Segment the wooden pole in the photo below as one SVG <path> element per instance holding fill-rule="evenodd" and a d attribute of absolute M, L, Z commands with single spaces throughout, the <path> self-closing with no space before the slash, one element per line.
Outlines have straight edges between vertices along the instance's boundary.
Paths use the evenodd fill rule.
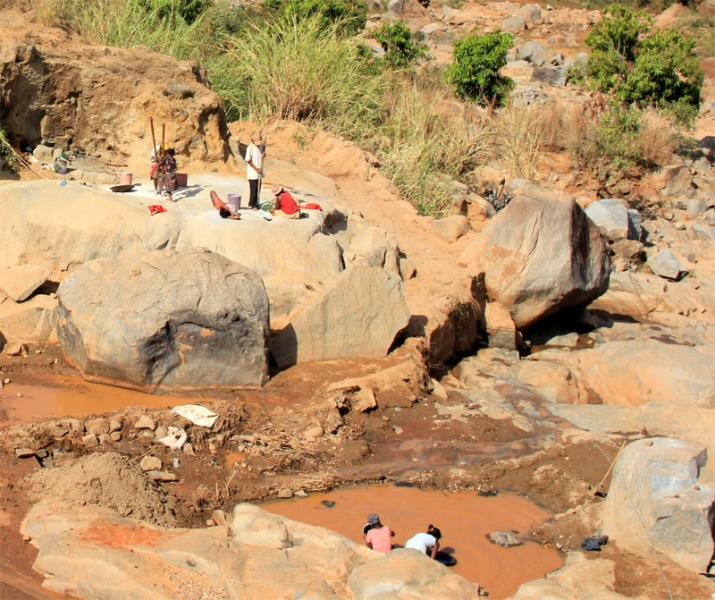
<path fill-rule="evenodd" d="M 625 447 L 627 443 L 627 440 L 625 440 L 606 473 L 594 492 L 594 496 L 600 493 L 600 489 L 603 485 L 610 474 L 615 465 L 617 460 Z"/>

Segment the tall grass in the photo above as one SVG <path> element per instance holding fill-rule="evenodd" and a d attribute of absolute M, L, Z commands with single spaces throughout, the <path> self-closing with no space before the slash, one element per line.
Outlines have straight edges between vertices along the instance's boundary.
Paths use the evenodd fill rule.
<path fill-rule="evenodd" d="M 542 125 L 544 116 L 543 108 L 532 105 L 525 108 L 519 108 L 512 103 L 498 114 L 494 123 L 494 137 L 495 143 L 493 149 L 496 158 L 500 158 L 505 165 L 510 176 L 532 180 L 536 178 L 538 162 L 542 151 L 544 132 Z"/>
<path fill-rule="evenodd" d="M 381 161 L 386 174 L 395 184 L 402 194 L 412 202 L 422 215 L 444 216 L 452 210 L 453 182 L 472 166 L 487 156 L 489 131 L 475 120 L 469 106 L 450 104 L 447 90 L 417 79 L 397 78 L 392 83 L 391 92 L 385 99 L 390 114 L 379 129 L 374 132 L 372 140 L 373 150 Z"/>
<path fill-rule="evenodd" d="M 44 13 L 47 19 L 60 19 L 71 21 L 85 38 L 96 43 L 118 47 L 145 46 L 159 53 L 171 55 L 180 60 L 204 58 L 211 51 L 206 47 L 209 30 L 206 15 L 202 15 L 190 25 L 170 6 L 155 5 L 152 9 L 140 0 L 101 0 L 93 1 L 71 0 L 44 0 Z"/>
<path fill-rule="evenodd" d="M 258 121 L 274 116 L 317 124 L 353 139 L 360 139 L 366 129 L 380 122 L 384 82 L 383 76 L 372 68 L 364 50 L 357 41 L 339 36 L 340 23 L 326 26 L 319 14 L 304 19 L 280 18 L 273 21 L 249 24 L 240 37 L 227 37 L 223 42 L 223 54 L 210 60 L 207 66 L 214 89 L 224 98 L 231 117 L 248 115 Z"/>

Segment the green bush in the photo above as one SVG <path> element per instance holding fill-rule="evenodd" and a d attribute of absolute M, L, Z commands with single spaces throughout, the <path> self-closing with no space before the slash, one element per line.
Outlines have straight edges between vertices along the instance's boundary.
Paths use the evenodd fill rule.
<path fill-rule="evenodd" d="M 600 91 L 613 92 L 620 101 L 626 104 L 634 103 L 641 108 L 652 106 L 672 112 L 681 122 L 689 123 L 697 113 L 701 100 L 701 90 L 704 80 L 704 75 L 695 52 L 695 40 L 690 37 L 684 37 L 673 29 L 659 31 L 644 37 L 652 20 L 646 15 L 620 5 L 613 5 L 607 9 L 604 20 L 593 28 L 585 38 L 585 43 L 591 50 L 587 70 L 587 75 L 592 86 Z"/>
<path fill-rule="evenodd" d="M 471 34 L 454 42 L 453 62 L 445 71 L 445 81 L 453 87 L 457 96 L 463 99 L 474 101 L 491 109 L 503 103 L 514 86 L 514 81 L 500 74 L 500 69 L 506 65 L 508 51 L 512 44 L 512 36 L 507 33 L 494 32 L 486 35 Z"/>
<path fill-rule="evenodd" d="M 596 173 L 610 171 L 608 170 L 624 171 L 639 163 L 641 154 L 639 141 L 641 112 L 635 107 L 625 107 L 617 102 L 610 102 L 603 113 L 593 120 L 586 123 L 582 135 L 572 146 L 571 151 L 577 164 L 581 167 Z"/>
<path fill-rule="evenodd" d="M 405 22 L 397 20 L 394 24 L 383 24 L 373 35 L 374 39 L 380 43 L 385 53 L 385 59 L 389 65 L 397 69 L 405 69 L 418 60 L 427 56 L 427 47 L 420 42 L 415 40 L 411 31 L 406 27 Z"/>

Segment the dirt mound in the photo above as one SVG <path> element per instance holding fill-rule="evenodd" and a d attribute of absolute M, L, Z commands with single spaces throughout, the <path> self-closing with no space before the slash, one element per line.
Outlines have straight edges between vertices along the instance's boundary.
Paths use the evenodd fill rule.
<path fill-rule="evenodd" d="M 30 476 L 31 489 L 30 494 L 32 500 L 50 504 L 54 511 L 91 504 L 116 510 L 121 516 L 148 521 L 155 524 L 168 527 L 175 527 L 177 523 L 174 513 L 175 504 L 174 499 L 155 487 L 134 461 L 117 453 L 98 453 L 82 457 L 55 469 L 44 469 Z"/>

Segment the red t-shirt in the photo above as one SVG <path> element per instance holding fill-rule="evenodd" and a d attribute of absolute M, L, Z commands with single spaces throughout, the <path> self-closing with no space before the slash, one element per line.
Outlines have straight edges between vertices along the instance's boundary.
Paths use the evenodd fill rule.
<path fill-rule="evenodd" d="M 369 530 L 366 536 L 366 541 L 370 542 L 373 550 L 386 554 L 391 551 L 392 544 L 391 542 L 392 532 L 390 528 L 386 526 L 382 526 L 382 527 Z"/>
<path fill-rule="evenodd" d="M 289 192 L 284 191 L 276 196 L 277 200 L 277 204 L 276 209 L 282 211 L 287 215 L 291 215 L 297 212 L 299 208 L 295 200 Z"/>

